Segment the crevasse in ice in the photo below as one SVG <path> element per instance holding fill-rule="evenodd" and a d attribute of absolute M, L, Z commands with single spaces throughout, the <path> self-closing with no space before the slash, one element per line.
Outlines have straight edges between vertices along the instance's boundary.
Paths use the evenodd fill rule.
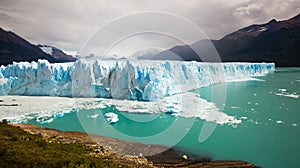
<path fill-rule="evenodd" d="M 222 82 L 238 80 L 256 76 L 261 76 L 274 71 L 275 67 L 274 63 L 215 63 L 193 62 L 167 61 L 130 61 L 126 60 L 110 61 L 103 61 L 99 60 L 93 61 L 88 61 L 80 60 L 73 63 L 59 63 L 51 64 L 46 60 L 38 60 L 40 61 L 30 63 L 26 62 L 14 63 L 10 65 L 0 67 L 0 95 L 27 95 L 50 96 L 77 97 L 94 97 L 151 101 L 159 100 L 165 97 L 209 85 Z"/>

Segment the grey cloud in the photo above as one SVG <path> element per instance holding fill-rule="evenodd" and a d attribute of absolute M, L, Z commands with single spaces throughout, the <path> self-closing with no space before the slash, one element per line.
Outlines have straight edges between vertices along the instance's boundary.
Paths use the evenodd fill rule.
<path fill-rule="evenodd" d="M 39 43 L 53 45 L 64 50 L 73 51 L 77 51 L 95 30 L 114 19 L 126 15 L 143 11 L 159 11 L 171 13 L 184 17 L 194 23 L 199 27 L 211 38 L 217 39 L 226 34 L 234 31 L 250 24 L 267 22 L 273 18 L 280 20 L 288 18 L 300 13 L 300 0 L 232 0 L 228 1 L 220 0 L 212 0 L 208 1 L 196 0 L 185 1 L 181 0 L 167 0 L 163 2 L 158 0 L 148 1 L 131 0 L 125 1 L 101 1 L 97 0 L 77 1 L 68 0 L 52 1 L 28 0 L 0 0 L 0 26 L 13 31 L 34 43 Z M 140 43 L 145 42 L 146 38 L 140 38 Z M 127 26 L 128 30 L 132 27 Z M 119 32 L 110 32 L 114 34 Z"/>

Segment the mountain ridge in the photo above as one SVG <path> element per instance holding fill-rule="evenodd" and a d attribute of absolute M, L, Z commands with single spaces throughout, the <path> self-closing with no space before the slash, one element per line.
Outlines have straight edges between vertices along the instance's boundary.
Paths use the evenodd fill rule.
<path fill-rule="evenodd" d="M 281 21 L 277 21 L 274 19 L 264 24 L 254 24 L 243 28 L 224 36 L 221 39 L 217 40 L 206 39 L 198 41 L 191 45 L 175 46 L 156 55 L 153 58 L 157 59 L 162 58 L 171 53 L 174 55 L 175 60 L 193 61 L 202 61 L 201 58 L 204 58 L 205 61 L 210 61 L 215 62 L 216 60 L 209 59 L 207 55 L 212 54 L 216 57 L 216 53 L 212 52 L 214 49 L 210 48 L 214 46 L 222 61 L 227 62 L 275 62 L 276 66 L 300 66 L 300 15 L 300 14 L 296 15 L 296 16 L 286 20 Z M 176 58 L 180 57 L 180 59 Z"/>
<path fill-rule="evenodd" d="M 266 23 L 262 24 L 254 24 L 240 29 L 224 36 L 220 40 L 206 39 L 198 41 L 191 45 L 175 46 L 167 50 L 162 51 L 149 57 L 147 54 L 139 58 L 142 59 L 167 60 L 199 61 L 214 62 L 275 62 L 276 66 L 300 66 L 300 14 L 296 15 L 296 16 L 286 20 L 278 21 L 273 19 Z M 47 59 L 50 63 L 75 61 L 76 58 L 66 54 L 58 48 L 47 45 L 36 45 L 32 44 L 16 34 L 16 33 L 0 28 L 0 65 L 6 65 L 14 62 L 27 61 L 36 61 L 39 59 Z M 41 47 L 48 47 L 49 52 L 45 52 Z M 215 58 L 221 58 L 216 60 Z"/>
<path fill-rule="evenodd" d="M 52 63 L 61 62 L 66 62 L 73 61 L 77 60 L 73 57 L 64 53 L 63 51 L 56 48 L 54 50 L 52 54 L 48 54 L 43 51 L 39 48 L 39 45 L 36 45 L 32 44 L 26 40 L 15 33 L 10 31 L 7 31 L 1 28 L 0 29 L 0 65 L 6 65 L 10 64 L 14 62 L 26 61 L 30 62 L 31 61 L 36 61 L 39 59 L 45 59 Z"/>

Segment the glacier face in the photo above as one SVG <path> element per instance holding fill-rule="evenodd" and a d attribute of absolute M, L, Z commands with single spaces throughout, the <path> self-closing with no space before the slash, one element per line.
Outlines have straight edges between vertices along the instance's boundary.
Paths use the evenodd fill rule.
<path fill-rule="evenodd" d="M 209 85 L 222 82 L 240 80 L 255 76 L 261 76 L 274 71 L 275 67 L 274 63 L 214 63 L 192 62 L 166 61 L 130 61 L 126 60 L 110 61 L 88 61 L 80 60 L 74 63 L 61 63 L 51 64 L 45 60 L 40 60 L 37 62 L 27 63 L 29 62 L 14 63 L 11 65 L 0 67 L 0 95 L 27 95 L 50 96 L 75 97 L 97 97 L 106 98 L 151 101 L 161 100 L 164 97 L 184 92 Z"/>

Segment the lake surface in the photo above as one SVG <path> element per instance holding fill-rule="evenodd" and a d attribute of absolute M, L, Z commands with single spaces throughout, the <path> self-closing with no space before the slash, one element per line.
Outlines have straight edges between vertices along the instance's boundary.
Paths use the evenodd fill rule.
<path fill-rule="evenodd" d="M 174 145 L 184 151 L 211 157 L 216 160 L 224 159 L 235 160 L 242 160 L 250 162 L 259 166 L 270 168 L 293 167 L 300 167 L 299 157 L 300 153 L 300 68 L 276 68 L 276 72 L 251 81 L 223 83 L 201 88 L 192 92 L 200 92 L 200 97 L 208 101 L 212 101 L 212 90 L 218 90 L 218 88 L 226 88 L 226 98 L 224 112 L 242 121 L 240 124 L 232 125 L 225 124 L 216 126 L 209 138 L 202 142 L 199 141 L 199 135 L 206 121 L 191 117 L 189 118 L 164 113 L 159 114 L 126 113 L 117 111 L 114 105 L 99 109 L 82 109 L 56 117 L 53 121 L 44 123 L 38 122 L 34 119 L 27 121 L 30 123 L 46 127 L 53 128 L 64 131 L 82 131 L 127 140 L 150 144 L 159 144 L 169 146 Z M 109 124 L 106 120 L 104 115 L 109 112 L 113 112 L 119 116 L 119 121 L 114 124 Z"/>

